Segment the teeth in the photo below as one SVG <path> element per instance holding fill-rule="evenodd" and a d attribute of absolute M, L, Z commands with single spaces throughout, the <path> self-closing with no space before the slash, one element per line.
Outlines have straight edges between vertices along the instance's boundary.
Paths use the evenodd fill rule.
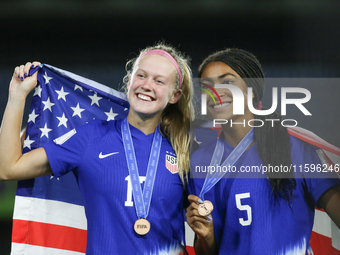
<path fill-rule="evenodd" d="M 224 103 L 221 105 L 222 104 L 214 105 L 213 108 L 216 109 L 228 106 L 229 105 L 231 104 L 229 103 Z"/>
<path fill-rule="evenodd" d="M 141 94 L 138 94 L 138 98 L 148 101 L 152 101 L 153 100 L 149 97 Z"/>

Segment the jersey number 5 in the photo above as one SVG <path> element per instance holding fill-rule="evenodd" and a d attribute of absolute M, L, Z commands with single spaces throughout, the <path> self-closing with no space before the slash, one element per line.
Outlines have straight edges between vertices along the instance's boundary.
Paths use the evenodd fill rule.
<path fill-rule="evenodd" d="M 250 206 L 248 205 L 242 205 L 241 203 L 241 199 L 248 198 L 250 197 L 250 193 L 248 192 L 249 193 L 245 193 L 237 194 L 235 196 L 236 204 L 237 208 L 241 211 L 246 211 L 247 213 L 247 220 L 244 220 L 244 218 L 239 218 L 239 221 L 242 226 L 248 226 L 251 224 L 252 220 L 252 210 Z"/>

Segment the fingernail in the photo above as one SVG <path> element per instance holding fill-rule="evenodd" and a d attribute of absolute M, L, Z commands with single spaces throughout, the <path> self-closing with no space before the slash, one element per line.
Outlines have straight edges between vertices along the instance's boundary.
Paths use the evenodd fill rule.
<path fill-rule="evenodd" d="M 20 78 L 20 75 L 18 75 L 18 78 Z"/>
<path fill-rule="evenodd" d="M 207 223 L 211 222 L 209 221 L 211 220 L 206 220 Z"/>
<path fill-rule="evenodd" d="M 34 66 L 34 64 L 32 64 L 31 67 L 32 69 Z"/>
<path fill-rule="evenodd" d="M 198 199 L 199 204 L 200 203 L 202 203 L 204 202 L 200 199 Z"/>
<path fill-rule="evenodd" d="M 21 81 L 23 81 L 23 77 L 20 77 Z"/>
<path fill-rule="evenodd" d="M 27 73 L 25 73 L 24 75 L 25 79 L 27 77 Z"/>
<path fill-rule="evenodd" d="M 208 219 L 211 220 L 212 220 L 212 217 L 208 216 Z"/>

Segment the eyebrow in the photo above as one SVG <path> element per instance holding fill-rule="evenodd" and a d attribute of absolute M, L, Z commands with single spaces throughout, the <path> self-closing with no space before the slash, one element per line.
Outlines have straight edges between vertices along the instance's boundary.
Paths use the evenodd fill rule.
<path fill-rule="evenodd" d="M 217 77 L 219 79 L 225 78 L 225 77 L 230 75 L 231 76 L 236 77 L 234 78 L 239 78 L 237 77 L 233 74 L 228 72 L 228 73 L 223 74 Z M 213 78 L 207 77 L 203 78 L 202 77 L 202 81 L 205 81 L 213 83 Z"/>
<path fill-rule="evenodd" d="M 229 75 L 234 76 L 232 77 L 238 78 L 233 74 L 228 72 L 228 73 L 223 74 L 217 77 L 220 79 L 225 77 Z"/>

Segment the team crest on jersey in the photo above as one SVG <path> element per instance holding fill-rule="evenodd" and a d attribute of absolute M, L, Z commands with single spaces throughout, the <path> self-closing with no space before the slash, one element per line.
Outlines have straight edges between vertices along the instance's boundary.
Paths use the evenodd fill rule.
<path fill-rule="evenodd" d="M 166 168 L 173 174 L 178 173 L 177 160 L 177 159 L 174 154 L 170 153 L 171 154 L 167 154 L 170 152 L 167 152 L 166 157 Z"/>

